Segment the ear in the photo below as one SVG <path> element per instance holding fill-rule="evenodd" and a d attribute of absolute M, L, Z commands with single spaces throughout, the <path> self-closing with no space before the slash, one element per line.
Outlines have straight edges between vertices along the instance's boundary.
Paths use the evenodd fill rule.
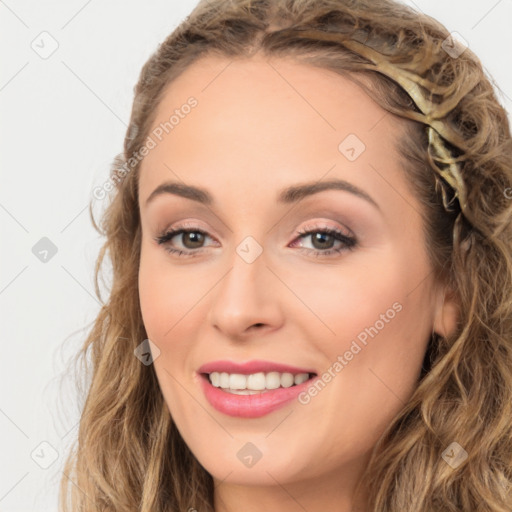
<path fill-rule="evenodd" d="M 450 336 L 456 329 L 460 319 L 459 310 L 459 305 L 455 294 L 451 288 L 442 286 L 437 294 L 436 306 L 434 320 L 433 331 L 444 337 Z"/>

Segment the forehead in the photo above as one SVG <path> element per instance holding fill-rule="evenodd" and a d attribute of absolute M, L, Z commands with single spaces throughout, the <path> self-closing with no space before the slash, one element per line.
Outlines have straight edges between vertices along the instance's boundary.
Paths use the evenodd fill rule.
<path fill-rule="evenodd" d="M 192 114 L 197 121 L 203 121 L 207 117 L 210 126 L 217 129 L 226 128 L 232 137 L 240 133 L 239 127 L 243 128 L 242 133 L 267 132 L 274 136 L 281 134 L 280 140 L 287 138 L 282 129 L 305 128 L 305 123 L 311 123 L 310 133 L 321 131 L 323 136 L 350 129 L 362 136 L 385 117 L 383 134 L 391 128 L 396 131 L 398 123 L 357 85 L 348 78 L 332 71 L 301 63 L 289 58 L 268 59 L 259 55 L 253 57 L 232 59 L 219 56 L 203 57 L 191 65 L 167 86 L 157 107 L 152 129 L 169 120 L 170 116 L 192 97 L 197 100 L 199 108 L 194 108 Z M 177 135 L 187 123 L 181 123 L 173 129 L 173 135 Z"/>
<path fill-rule="evenodd" d="M 384 181 L 375 174 L 382 168 L 390 181 L 400 180 L 395 144 L 403 129 L 396 117 L 389 114 L 352 81 L 331 71 L 280 58 L 268 60 L 260 56 L 249 59 L 230 59 L 225 57 L 209 56 L 195 62 L 168 85 L 159 105 L 149 134 L 155 141 L 155 146 L 144 159 L 141 166 L 140 195 L 146 198 L 161 181 L 178 178 L 187 182 L 227 190 L 240 179 L 247 183 L 247 192 L 269 187 L 280 188 L 288 184 L 321 177 L 326 174 L 361 184 L 373 176 L 374 188 L 382 187 Z M 194 99 L 196 106 L 189 108 L 190 98 Z"/>

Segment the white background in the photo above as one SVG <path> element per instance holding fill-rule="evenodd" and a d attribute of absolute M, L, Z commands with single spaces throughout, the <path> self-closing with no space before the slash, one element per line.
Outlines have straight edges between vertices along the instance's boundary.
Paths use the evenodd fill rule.
<path fill-rule="evenodd" d="M 101 241 L 90 223 L 88 208 L 93 188 L 106 182 L 112 158 L 121 151 L 135 86 L 142 65 L 163 39 L 190 13 L 196 2 L 189 0 L 153 0 L 142 2 L 114 0 L 74 0 L 45 2 L 0 0 L 0 144 L 2 183 L 0 190 L 1 259 L 0 274 L 1 341 L 0 372 L 0 512 L 56 511 L 58 484 L 66 451 L 75 433 L 80 409 L 69 377 L 64 376 L 65 362 L 78 348 L 99 309 L 93 286 L 94 263 Z M 512 112 L 512 0 L 417 0 L 404 2 L 438 19 L 450 30 L 461 34 L 499 87 L 498 96 L 508 112 Z M 31 249 L 43 236 L 51 239 L 58 252 L 45 263 L 36 258 Z M 58 42 L 58 49 L 45 60 L 30 47 L 40 43 L 43 30 Z M 52 462 L 52 453 L 58 457 L 46 470 L 37 465 Z M 52 41 L 45 39 L 45 49 Z"/>

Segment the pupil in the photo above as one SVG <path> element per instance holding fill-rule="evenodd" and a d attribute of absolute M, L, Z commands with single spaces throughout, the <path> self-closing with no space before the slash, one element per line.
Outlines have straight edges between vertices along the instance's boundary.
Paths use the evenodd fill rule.
<path fill-rule="evenodd" d="M 194 232 L 189 232 L 191 233 L 186 233 L 187 236 L 185 237 L 184 242 L 190 241 L 192 243 L 192 247 L 186 243 L 183 244 L 188 248 L 195 248 L 200 247 L 200 246 L 203 241 L 204 236 L 202 233 Z"/>
<path fill-rule="evenodd" d="M 316 233 L 316 236 L 313 237 L 313 242 L 315 246 L 315 242 L 319 241 L 322 242 L 322 239 L 325 243 L 325 237 L 330 238 L 332 239 L 332 235 L 325 233 Z M 323 247 L 321 243 L 320 248 L 326 248 L 324 244 Z M 328 248 L 332 247 L 328 244 L 327 245 L 329 246 Z"/>

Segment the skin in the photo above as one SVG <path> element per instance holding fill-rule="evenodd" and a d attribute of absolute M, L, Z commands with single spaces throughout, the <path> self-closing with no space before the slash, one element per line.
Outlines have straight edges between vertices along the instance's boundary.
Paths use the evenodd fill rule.
<path fill-rule="evenodd" d="M 387 113 L 354 83 L 334 73 L 281 58 L 268 61 L 260 56 L 239 60 L 208 56 L 194 64 L 169 85 L 155 115 L 154 129 L 193 95 L 199 104 L 146 155 L 140 169 L 139 198 L 142 229 L 142 244 L 139 277 L 140 305 L 148 337 L 161 350 L 153 365 L 165 400 L 185 443 L 215 480 L 215 511 L 368 511 L 364 492 L 354 497 L 354 487 L 379 436 L 415 390 L 428 341 L 433 331 L 447 336 L 456 326 L 456 307 L 448 290 L 434 280 L 425 247 L 419 203 L 409 190 L 394 144 L 404 128 L 399 119 Z M 330 368 L 365 328 L 373 325 L 397 302 L 403 307 L 322 390 L 305 405 L 295 401 L 261 418 L 243 419 L 225 415 L 212 408 L 201 391 L 195 371 L 206 362 L 223 358 L 239 362 L 260 358 L 315 369 L 319 375 Z M 277 203 L 278 192 L 285 187 L 337 178 L 345 180 L 369 193 L 380 208 L 345 190 L 328 190 L 303 198 L 297 205 Z M 153 189 L 170 180 L 206 188 L 215 200 L 210 207 L 176 195 L 162 194 L 145 204 Z M 327 226 L 355 236 L 359 244 L 354 249 L 319 257 L 314 254 L 344 245 L 331 236 L 315 244 L 314 233 L 301 238 L 296 232 L 306 227 L 320 232 Z M 183 222 L 207 232 L 202 244 L 189 236 L 177 235 L 166 246 L 200 254 L 193 257 L 176 256 L 154 241 L 157 236 Z M 356 134 L 367 148 L 351 162 L 337 148 L 348 134 Z M 235 250 L 248 235 L 255 239 L 264 252 L 250 265 Z M 250 469 L 240 462 L 236 453 L 250 441 L 263 455 Z"/>

